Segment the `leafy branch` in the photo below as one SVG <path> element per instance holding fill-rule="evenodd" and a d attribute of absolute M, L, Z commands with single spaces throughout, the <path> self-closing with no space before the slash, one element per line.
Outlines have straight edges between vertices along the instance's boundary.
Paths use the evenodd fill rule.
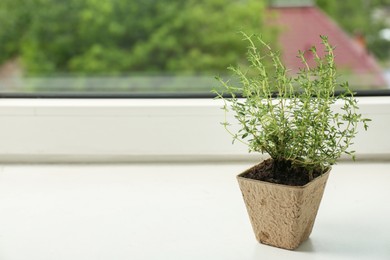
<path fill-rule="evenodd" d="M 217 77 L 224 89 L 224 93 L 216 91 L 217 97 L 224 101 L 225 121 L 221 123 L 233 137 L 233 141 L 237 140 L 247 145 L 250 152 L 268 153 L 277 162 L 289 162 L 293 165 L 304 168 L 311 172 L 319 169 L 323 171 L 331 165 L 344 153 L 355 157 L 354 151 L 349 150 L 357 133 L 358 126 L 361 122 L 366 130 L 369 119 L 364 118 L 358 112 L 358 104 L 347 82 L 338 85 L 334 56 L 334 48 L 330 45 L 326 36 L 320 36 L 325 49 L 325 55 L 321 58 L 314 46 L 310 50 L 317 66 L 310 67 L 303 52 L 298 52 L 298 57 L 302 61 L 303 67 L 296 76 L 290 76 L 288 71 L 281 61 L 280 54 L 274 50 L 258 36 L 242 34 L 249 45 L 247 55 L 250 67 L 247 72 L 238 67 L 228 67 L 231 72 L 238 77 L 240 84 L 235 84 Z M 227 119 L 230 109 L 234 112 L 234 116 L 240 126 L 238 132 L 233 132 Z M 338 102 L 342 102 L 341 112 L 334 112 L 331 106 Z M 334 90 L 339 87 L 343 90 L 342 94 L 336 96 Z M 267 66 L 267 60 L 271 60 L 272 68 Z M 223 94 L 228 94 L 230 98 L 225 98 Z M 244 99 L 239 99 L 237 94 L 241 95 Z M 261 51 L 265 49 L 265 54 Z"/>

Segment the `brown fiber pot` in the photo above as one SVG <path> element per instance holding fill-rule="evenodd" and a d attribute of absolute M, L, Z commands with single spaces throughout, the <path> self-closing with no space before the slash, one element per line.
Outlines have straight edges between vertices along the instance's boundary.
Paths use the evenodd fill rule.
<path fill-rule="evenodd" d="M 291 250 L 297 248 L 301 243 L 307 239 L 311 233 L 317 213 L 331 168 L 325 173 L 304 186 L 289 186 L 254 180 L 242 177 L 250 169 L 237 176 L 239 184 L 256 238 L 261 243 L 277 247 Z"/>

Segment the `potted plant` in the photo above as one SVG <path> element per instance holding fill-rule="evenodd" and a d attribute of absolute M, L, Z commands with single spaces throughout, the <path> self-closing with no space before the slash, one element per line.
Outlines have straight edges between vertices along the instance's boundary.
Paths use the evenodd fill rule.
<path fill-rule="evenodd" d="M 279 53 L 275 51 L 259 37 L 242 34 L 249 44 L 247 56 L 250 67 L 246 72 L 238 67 L 228 68 L 239 78 L 239 84 L 216 77 L 224 88 L 224 92 L 216 91 L 217 97 L 223 100 L 225 113 L 233 112 L 237 124 L 236 131 L 232 129 L 233 125 L 225 119 L 224 127 L 233 137 L 233 141 L 237 140 L 247 145 L 250 152 L 267 153 L 270 158 L 241 173 L 237 177 L 256 238 L 261 243 L 287 249 L 295 249 L 308 238 L 311 232 L 331 167 L 342 154 L 349 154 L 354 160 L 354 152 L 349 149 L 356 134 L 358 125 L 362 123 L 365 129 L 369 120 L 357 113 L 358 107 L 357 102 L 347 82 L 338 84 L 333 49 L 326 36 L 320 36 L 325 51 L 323 55 L 318 54 L 316 48 L 312 47 L 310 51 L 316 65 L 310 68 L 304 52 L 299 51 L 298 56 L 302 62 L 302 69 L 294 76 L 289 75 L 287 68 L 282 64 Z M 341 111 L 334 111 L 332 104 L 341 104 Z M 267 66 L 268 58 L 272 66 Z M 336 90 L 341 90 L 337 95 Z"/>

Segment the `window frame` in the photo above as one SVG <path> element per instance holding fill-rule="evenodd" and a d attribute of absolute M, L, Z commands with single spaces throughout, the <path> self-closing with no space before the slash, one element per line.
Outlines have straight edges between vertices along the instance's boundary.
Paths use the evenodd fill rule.
<path fill-rule="evenodd" d="M 196 162 L 219 161 L 255 161 L 265 156 L 257 154 L 248 154 L 246 147 L 238 142 L 232 145 L 232 140 L 219 123 L 223 120 L 222 101 L 208 98 L 79 98 L 0 98 L 0 122 L 3 139 L 0 149 L 0 161 L 5 163 L 66 162 L 144 162 L 167 161 L 183 162 L 188 161 Z M 357 97 L 363 115 L 373 120 L 367 133 L 358 134 L 355 145 L 358 160 L 390 160 L 390 145 L 387 141 L 387 131 L 386 126 L 390 126 L 390 96 L 365 97 Z"/>

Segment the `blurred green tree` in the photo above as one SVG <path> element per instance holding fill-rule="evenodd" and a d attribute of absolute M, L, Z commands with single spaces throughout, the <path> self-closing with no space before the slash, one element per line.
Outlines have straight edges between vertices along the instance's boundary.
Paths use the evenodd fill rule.
<path fill-rule="evenodd" d="M 231 64 L 236 64 L 246 51 L 246 46 L 237 32 L 241 30 L 250 33 L 260 33 L 271 39 L 271 33 L 261 24 L 265 5 L 261 0 L 144 0 L 140 1 L 116 0 L 0 0 L 0 7 L 0 63 L 14 57 L 19 57 L 28 75 L 46 75 L 62 73 L 101 74 L 124 74 L 130 72 L 165 72 L 174 73 L 181 72 L 198 73 L 206 71 L 223 71 Z"/>

